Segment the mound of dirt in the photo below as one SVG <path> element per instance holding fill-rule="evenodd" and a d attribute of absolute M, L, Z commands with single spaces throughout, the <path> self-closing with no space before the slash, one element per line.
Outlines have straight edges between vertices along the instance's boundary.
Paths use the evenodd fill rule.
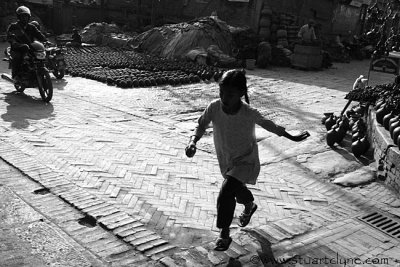
<path fill-rule="evenodd" d="M 232 35 L 227 24 L 216 17 L 204 17 L 192 21 L 158 27 L 149 30 L 133 38 L 129 43 L 131 45 L 145 52 L 167 58 L 182 58 L 186 56 L 186 54 L 194 48 L 199 47 L 207 49 L 212 45 L 216 46 L 224 53 L 228 55 L 231 54 L 232 48 Z"/>
<path fill-rule="evenodd" d="M 104 23 L 93 23 L 89 24 L 85 27 L 81 33 L 82 38 L 82 42 L 87 43 L 101 44 L 104 35 L 109 35 L 113 33 L 122 33 L 121 29 L 116 25 L 114 24 L 109 24 L 102 22 Z"/>

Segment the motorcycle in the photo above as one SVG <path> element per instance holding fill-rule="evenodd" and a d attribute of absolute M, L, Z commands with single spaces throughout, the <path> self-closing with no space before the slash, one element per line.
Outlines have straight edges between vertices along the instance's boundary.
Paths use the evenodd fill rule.
<path fill-rule="evenodd" d="M 52 46 L 50 47 L 46 47 L 46 64 L 50 72 L 52 72 L 54 76 L 58 79 L 62 79 L 64 77 L 65 73 L 66 65 L 63 52 L 64 52 L 64 48 L 56 46 Z"/>
<path fill-rule="evenodd" d="M 15 88 L 19 92 L 24 92 L 25 89 L 29 87 L 38 87 L 41 97 L 43 101 L 48 102 L 52 99 L 53 93 L 53 87 L 49 72 L 45 65 L 46 63 L 46 54 L 44 45 L 41 42 L 35 41 L 30 45 L 30 50 L 26 53 L 23 58 L 20 72 L 15 79 L 12 78 L 8 75 L 2 73 L 2 78 L 7 80 L 13 83 Z M 7 48 L 5 52 L 6 56 L 5 61 L 9 61 L 9 68 L 11 68 L 12 61 L 13 59 L 9 48 Z"/>

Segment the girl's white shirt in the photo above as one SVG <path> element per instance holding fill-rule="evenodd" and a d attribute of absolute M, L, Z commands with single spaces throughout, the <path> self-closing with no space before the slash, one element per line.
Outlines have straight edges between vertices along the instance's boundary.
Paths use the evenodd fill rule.
<path fill-rule="evenodd" d="M 247 184 L 255 184 L 260 171 L 260 164 L 255 132 L 255 124 L 259 125 L 265 129 L 278 135 L 283 135 L 284 128 L 276 125 L 270 120 L 262 115 L 258 110 L 243 102 L 238 112 L 232 115 L 225 113 L 222 109 L 222 104 L 220 98 L 211 102 L 205 110 L 199 119 L 195 135 L 201 137 L 204 133 L 208 125 L 212 122 L 214 143 L 221 172 L 224 178 L 231 176 Z"/>

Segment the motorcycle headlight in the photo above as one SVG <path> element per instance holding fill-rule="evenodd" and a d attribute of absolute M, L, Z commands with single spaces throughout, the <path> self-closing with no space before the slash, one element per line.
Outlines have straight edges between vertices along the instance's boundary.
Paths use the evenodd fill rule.
<path fill-rule="evenodd" d="M 41 51 L 39 52 L 35 52 L 35 55 L 37 59 L 45 59 L 46 58 L 46 54 L 45 51 Z"/>

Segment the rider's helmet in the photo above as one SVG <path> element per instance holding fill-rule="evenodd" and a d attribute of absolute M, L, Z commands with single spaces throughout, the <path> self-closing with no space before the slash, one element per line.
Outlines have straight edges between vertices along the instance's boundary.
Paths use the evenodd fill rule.
<path fill-rule="evenodd" d="M 30 16 L 31 16 L 31 13 L 29 8 L 25 6 L 19 6 L 16 10 L 17 17 L 18 16 L 24 14 L 26 14 Z"/>

